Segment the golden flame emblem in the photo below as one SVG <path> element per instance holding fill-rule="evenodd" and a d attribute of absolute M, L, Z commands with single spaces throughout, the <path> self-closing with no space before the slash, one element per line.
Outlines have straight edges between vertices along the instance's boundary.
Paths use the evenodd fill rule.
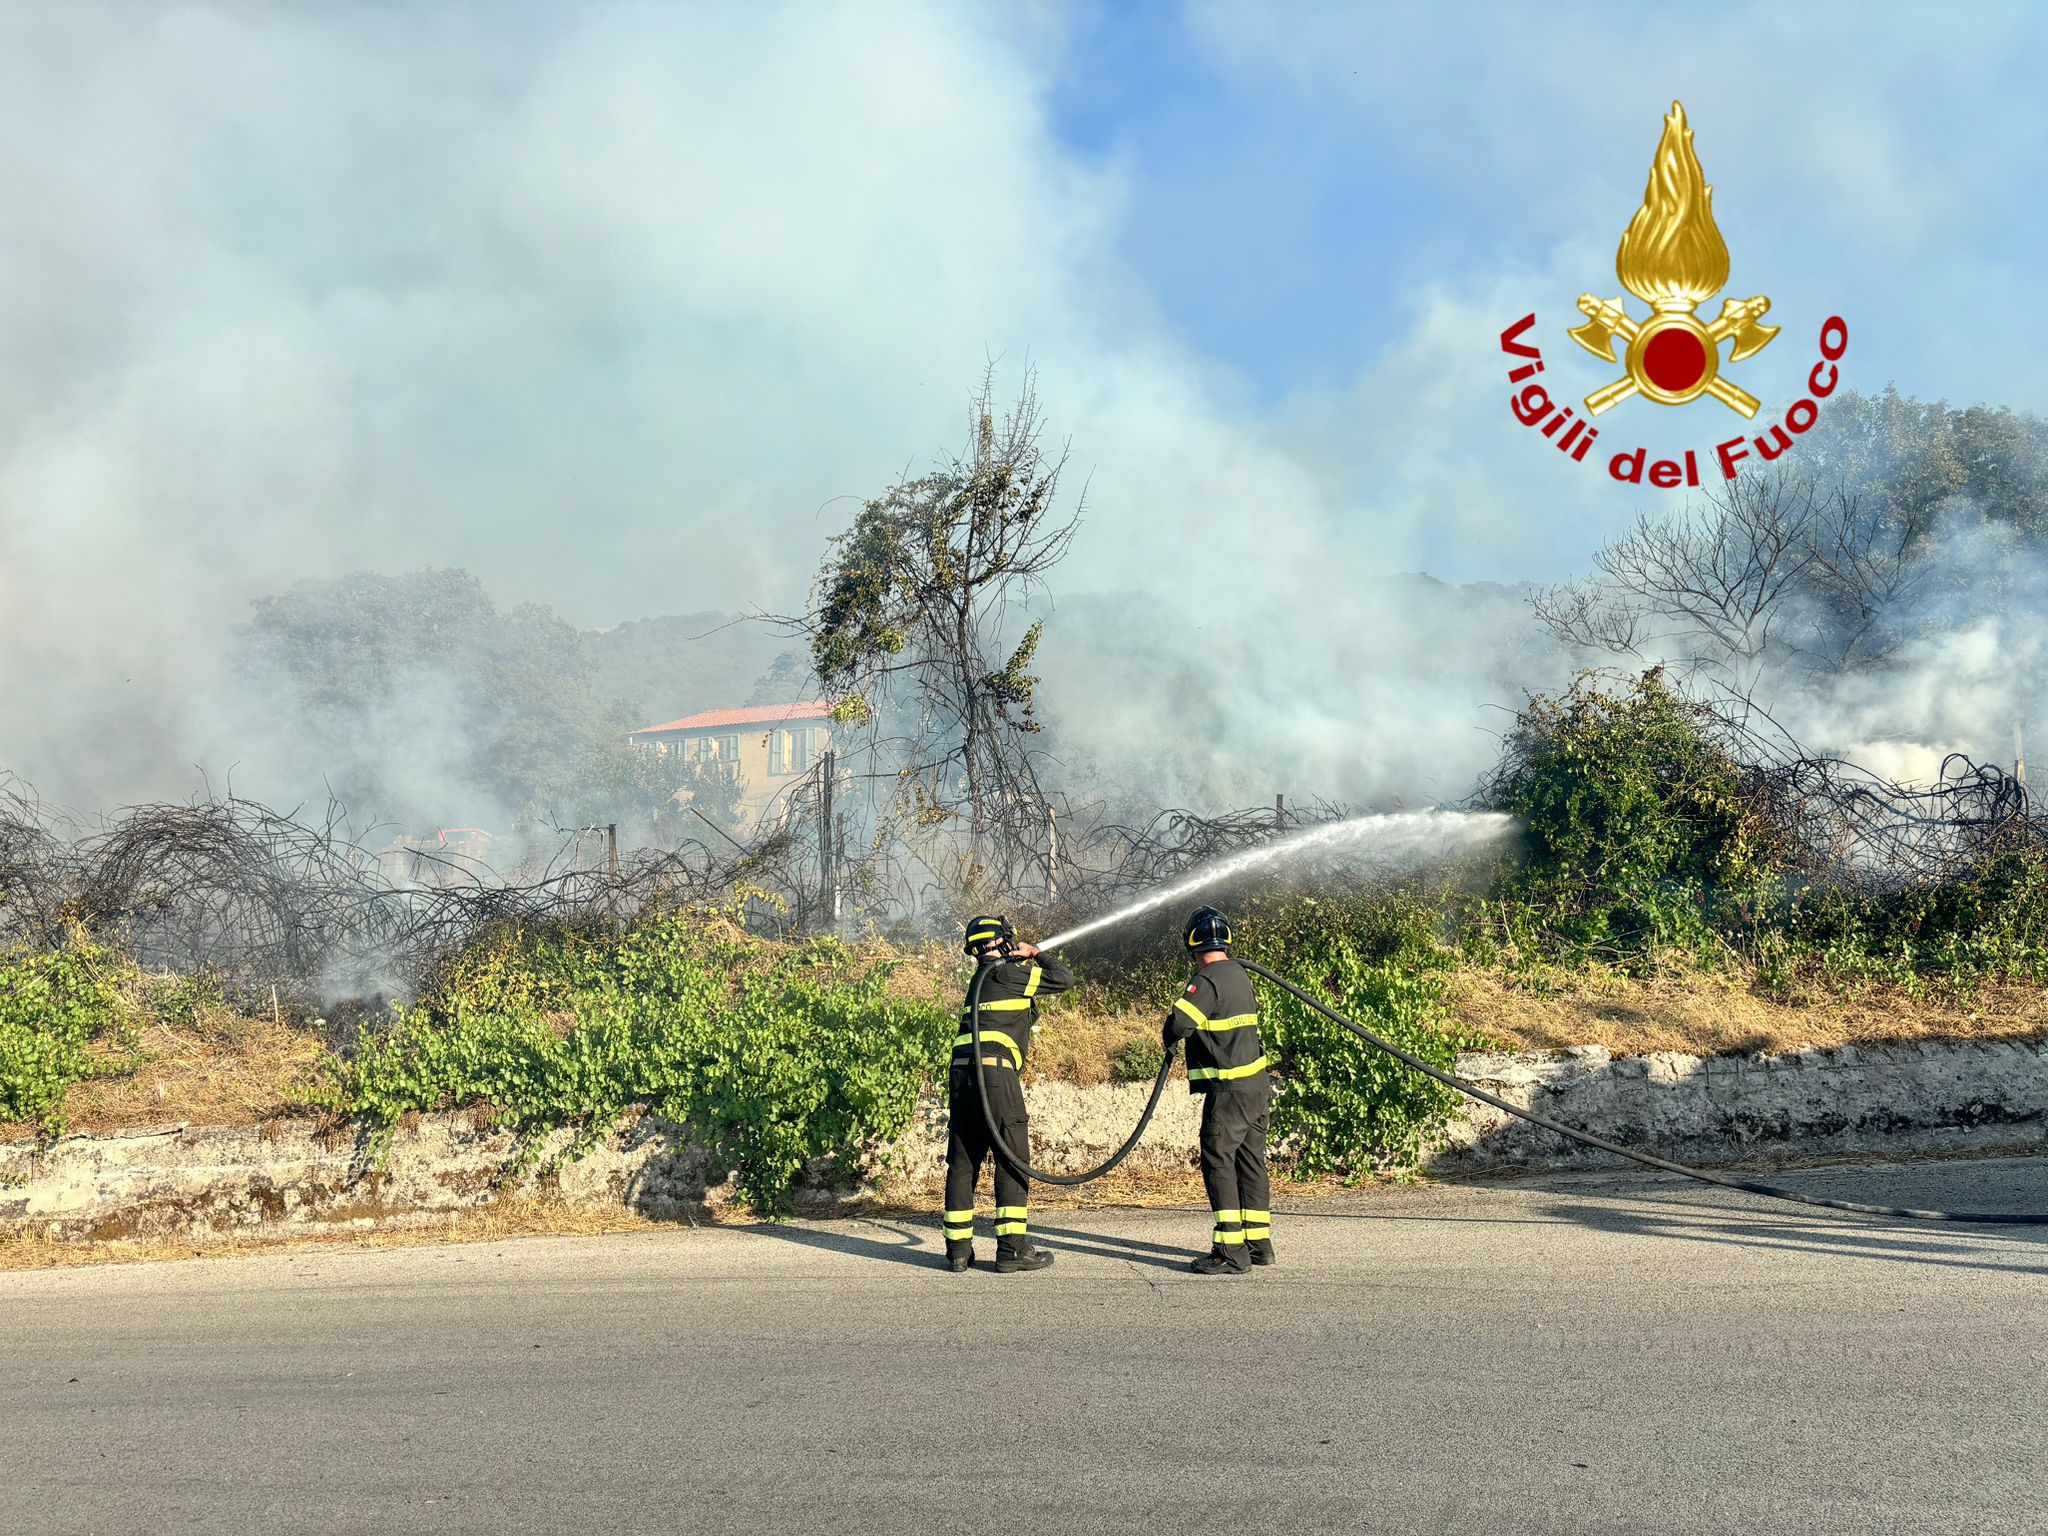
<path fill-rule="evenodd" d="M 1708 393 L 1748 418 L 1760 408 L 1757 399 L 1720 376 L 1720 344 L 1731 342 L 1727 361 L 1738 362 L 1767 346 L 1780 328 L 1759 323 L 1771 306 L 1767 296 L 1724 300 L 1720 316 L 1710 325 L 1702 324 L 1693 311 L 1728 283 L 1729 254 L 1712 212 L 1712 187 L 1706 183 L 1681 103 L 1674 102 L 1652 163 L 1644 197 L 1621 240 L 1616 259 L 1616 275 L 1625 289 L 1652 308 L 1649 319 L 1639 322 L 1627 313 L 1620 296 L 1607 301 L 1585 293 L 1577 305 L 1588 321 L 1568 332 L 1575 342 L 1598 357 L 1625 365 L 1627 375 L 1585 397 L 1588 411 L 1595 416 L 1635 394 L 1665 405 L 1681 405 Z M 1616 356 L 1615 338 L 1625 343 L 1626 353 Z"/>

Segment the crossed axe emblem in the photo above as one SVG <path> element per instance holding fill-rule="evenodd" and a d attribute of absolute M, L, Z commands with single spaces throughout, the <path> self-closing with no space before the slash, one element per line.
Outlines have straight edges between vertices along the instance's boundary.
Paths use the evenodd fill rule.
<path fill-rule="evenodd" d="M 1625 363 L 1628 374 L 1584 397 L 1588 412 L 1596 416 L 1638 392 L 1663 404 L 1682 404 L 1706 392 L 1746 418 L 1756 415 L 1759 399 L 1719 376 L 1719 344 L 1733 339 L 1728 361 L 1738 362 L 1764 349 L 1781 328 L 1759 324 L 1771 305 L 1765 296 L 1724 300 L 1719 318 L 1703 326 L 1688 307 L 1661 307 L 1642 323 L 1629 316 L 1619 298 L 1607 300 L 1584 293 L 1576 306 L 1589 320 L 1567 333 L 1585 350 L 1611 363 Z M 1617 356 L 1615 338 L 1625 343 L 1626 352 Z"/>

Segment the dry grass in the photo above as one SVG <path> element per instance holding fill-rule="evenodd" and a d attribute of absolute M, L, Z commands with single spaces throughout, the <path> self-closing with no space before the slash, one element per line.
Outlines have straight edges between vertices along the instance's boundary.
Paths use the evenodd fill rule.
<path fill-rule="evenodd" d="M 322 1052 L 318 1038 L 270 1017 L 250 1018 L 218 1010 L 175 1028 L 160 1022 L 143 1025 L 137 1041 L 148 1058 L 133 1074 L 81 1082 L 70 1088 L 65 1106 L 71 1133 L 105 1133 L 173 1121 L 199 1125 L 251 1124 L 293 1112 L 286 1091 L 309 1071 Z M 34 1139 L 35 1126 L 0 1121 L 0 1141 Z"/>
<path fill-rule="evenodd" d="M 1691 975 L 1638 979 L 1594 972 L 1545 977 L 1540 983 L 1516 982 L 1483 970 L 1457 972 L 1448 1001 L 1459 1025 L 1516 1049 L 1552 1049 L 1581 1044 L 1603 1045 L 1619 1054 L 1672 1051 L 1709 1055 L 1910 1041 L 2017 1038 L 2048 1034 L 2048 990 L 2029 986 L 1985 985 L 1969 1004 L 1876 987 L 1800 1001 L 1777 1000 L 1759 991 L 1744 978 Z"/>
<path fill-rule="evenodd" d="M 1029 1055 L 1032 1076 L 1085 1085 L 1104 1083 L 1115 1079 L 1114 1063 L 1119 1050 L 1128 1045 L 1143 1045 L 1156 1054 L 1164 1009 L 1099 1013 L 1084 1008 L 1078 998 L 1058 1000 L 1047 1009 Z"/>

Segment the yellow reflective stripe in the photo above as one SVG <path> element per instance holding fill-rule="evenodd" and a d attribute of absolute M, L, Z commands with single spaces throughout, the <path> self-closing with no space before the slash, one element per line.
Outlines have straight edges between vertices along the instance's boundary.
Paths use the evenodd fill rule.
<path fill-rule="evenodd" d="M 1030 998 L 1017 998 L 982 1001 L 978 1006 L 981 1011 L 1017 1011 L 1031 1008 L 1034 1004 Z M 967 1016 L 969 1010 L 962 1008 L 962 1018 Z"/>
<path fill-rule="evenodd" d="M 1205 1031 L 1220 1032 L 1231 1031 L 1258 1024 L 1258 1013 L 1251 1013 L 1212 1020 L 1205 1020 L 1198 1024 L 1198 1028 Z"/>
<path fill-rule="evenodd" d="M 1240 1231 L 1225 1231 L 1218 1229 L 1214 1234 L 1215 1243 L 1226 1246 L 1242 1244 L 1245 1240 L 1245 1234 Z"/>
<path fill-rule="evenodd" d="M 1196 1021 L 1197 1027 L 1205 1027 L 1207 1023 L 1207 1016 L 1183 997 L 1175 1000 L 1174 1007 Z"/>
<path fill-rule="evenodd" d="M 955 1224 L 972 1221 L 975 1214 L 972 1208 L 964 1210 L 948 1210 L 943 1213 L 944 1221 L 949 1224 Z"/>
<path fill-rule="evenodd" d="M 1028 1217 L 1028 1206 L 997 1206 L 995 1214 L 999 1220 L 1011 1218 L 1022 1219 Z"/>
<path fill-rule="evenodd" d="M 981 1039 L 985 1045 L 992 1042 L 1008 1049 L 1014 1060 L 1014 1064 L 1021 1070 L 1023 1053 L 1013 1038 L 1000 1031 L 985 1029 L 981 1031 Z M 954 1040 L 954 1049 L 971 1048 L 973 1044 L 973 1033 L 963 1033 Z"/>
<path fill-rule="evenodd" d="M 1213 1212 L 1214 1219 L 1219 1223 L 1240 1221 L 1244 1215 L 1242 1211 L 1235 1209 L 1225 1209 Z"/>
<path fill-rule="evenodd" d="M 1258 1241 L 1270 1239 L 1271 1231 L 1270 1226 L 1261 1225 L 1246 1227 L 1240 1235 L 1248 1241 Z"/>
<path fill-rule="evenodd" d="M 1204 1080 L 1208 1079 L 1227 1080 L 1244 1078 L 1265 1069 L 1268 1064 L 1268 1058 L 1264 1054 L 1246 1066 L 1227 1068 L 1195 1068 L 1188 1071 L 1187 1075 L 1190 1080 Z"/>
<path fill-rule="evenodd" d="M 1034 964 L 1030 968 L 1024 991 L 1024 998 L 1028 1000 L 1034 996 L 1042 980 L 1043 975 L 1042 968 Z"/>
<path fill-rule="evenodd" d="M 1271 1222 L 1271 1211 L 1244 1209 L 1239 1214 L 1242 1220 L 1246 1222 Z"/>
<path fill-rule="evenodd" d="M 1025 1235 L 1027 1228 L 1027 1223 L 1022 1220 L 1012 1222 L 998 1222 L 995 1226 L 995 1235 L 999 1237 Z"/>

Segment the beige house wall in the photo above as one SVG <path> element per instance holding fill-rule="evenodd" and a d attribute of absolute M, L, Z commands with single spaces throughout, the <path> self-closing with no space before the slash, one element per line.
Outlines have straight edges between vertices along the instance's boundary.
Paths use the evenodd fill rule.
<path fill-rule="evenodd" d="M 739 813 L 742 829 L 755 826 L 790 786 L 802 781 L 830 745 L 830 722 L 822 718 L 772 726 L 709 727 L 633 737 L 635 745 L 664 754 L 681 754 L 686 762 L 707 761 L 721 765 L 737 762 L 741 784 Z M 678 792 L 677 801 L 686 805 L 693 795 L 689 790 Z"/>

